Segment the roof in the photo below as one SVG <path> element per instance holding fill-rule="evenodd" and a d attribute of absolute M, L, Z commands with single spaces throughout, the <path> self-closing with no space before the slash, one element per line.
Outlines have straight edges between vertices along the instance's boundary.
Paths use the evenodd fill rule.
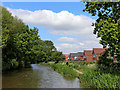
<path fill-rule="evenodd" d="M 77 53 L 81 56 L 83 56 L 83 52 L 79 52 Z"/>
<path fill-rule="evenodd" d="M 70 53 L 70 57 L 78 57 L 83 56 L 83 52 L 80 52 L 76 53 Z"/>
<path fill-rule="evenodd" d="M 93 53 L 96 54 L 100 54 L 104 52 L 105 50 L 105 48 L 93 48 Z"/>
<path fill-rule="evenodd" d="M 84 55 L 92 55 L 92 50 L 84 50 Z"/>
<path fill-rule="evenodd" d="M 65 54 L 64 53 L 65 57 L 69 57 L 69 54 Z"/>

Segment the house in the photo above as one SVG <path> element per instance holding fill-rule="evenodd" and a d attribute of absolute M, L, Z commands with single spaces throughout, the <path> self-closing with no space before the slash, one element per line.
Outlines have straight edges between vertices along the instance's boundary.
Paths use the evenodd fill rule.
<path fill-rule="evenodd" d="M 77 53 L 70 53 L 70 56 L 69 56 L 71 60 L 72 61 L 76 61 L 83 60 L 83 52 L 79 52 Z"/>
<path fill-rule="evenodd" d="M 92 54 L 93 56 L 93 61 L 96 62 L 99 58 L 102 53 L 105 52 L 105 48 L 93 48 Z"/>
<path fill-rule="evenodd" d="M 65 56 L 65 61 L 68 61 L 69 59 L 69 54 L 64 54 Z"/>
<path fill-rule="evenodd" d="M 84 56 L 83 57 L 84 61 L 93 62 L 93 59 L 92 50 L 84 50 Z"/>
<path fill-rule="evenodd" d="M 71 60 L 72 61 L 78 60 L 77 59 L 78 55 L 79 57 L 78 53 L 70 53 L 70 56 L 69 56 Z"/>
<path fill-rule="evenodd" d="M 83 59 L 83 52 L 78 52 L 79 56 L 78 58 L 81 62 Z"/>

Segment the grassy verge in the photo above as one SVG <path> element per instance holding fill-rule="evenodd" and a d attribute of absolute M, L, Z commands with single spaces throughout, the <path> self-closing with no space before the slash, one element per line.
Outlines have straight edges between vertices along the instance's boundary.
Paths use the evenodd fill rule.
<path fill-rule="evenodd" d="M 71 77 L 69 78 L 77 77 L 79 76 L 81 87 L 90 88 L 120 88 L 120 74 L 112 74 L 109 72 L 102 72 L 97 69 L 97 65 L 95 63 L 81 62 L 77 62 L 73 61 L 75 62 L 69 62 L 69 66 L 67 67 L 65 63 L 62 62 L 57 64 L 51 63 L 41 63 L 42 65 L 46 65 L 50 67 L 59 73 L 66 77 Z M 74 68 L 84 73 L 85 74 L 80 74 L 80 75 L 75 71 L 72 69 Z"/>
<path fill-rule="evenodd" d="M 91 63 L 87 64 L 83 64 L 78 62 L 70 62 L 70 65 L 69 66 L 74 68 L 78 70 L 83 72 L 85 74 L 81 74 L 80 76 L 80 80 L 81 86 L 86 87 L 101 88 L 120 88 L 120 73 L 119 75 L 117 74 L 112 74 L 109 72 L 102 72 L 98 70 L 96 64 L 89 64 Z"/>
<path fill-rule="evenodd" d="M 96 68 L 96 64 L 94 63 L 82 62 L 78 62 L 73 61 L 69 62 L 69 67 L 75 68 L 76 69 L 84 73 L 90 71 L 91 70 L 95 70 Z"/>
<path fill-rule="evenodd" d="M 56 63 L 58 64 L 50 63 L 40 63 L 41 65 L 45 65 L 51 67 L 52 69 L 66 77 L 75 78 L 79 76 L 79 74 L 75 71 L 74 71 L 72 67 L 67 67 L 66 64 L 62 63 Z"/>
<path fill-rule="evenodd" d="M 120 76 L 109 74 L 111 73 L 101 73 L 98 71 L 91 71 L 93 70 L 89 71 L 82 75 L 80 75 L 81 79 L 80 77 L 80 82 L 88 85 L 95 88 L 120 88 Z"/>

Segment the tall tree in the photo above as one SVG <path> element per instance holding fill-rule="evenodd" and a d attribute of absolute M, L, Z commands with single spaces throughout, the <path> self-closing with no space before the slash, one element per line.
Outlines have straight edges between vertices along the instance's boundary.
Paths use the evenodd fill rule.
<path fill-rule="evenodd" d="M 26 26 L 21 20 L 16 17 L 14 17 L 8 12 L 6 8 L 2 8 L 2 41 L 2 46 L 1 45 L 0 47 L 2 47 L 2 59 L 3 70 L 14 69 L 24 67 L 29 67 L 31 63 L 36 63 L 43 62 L 52 61 L 54 57 L 51 57 L 55 55 L 54 54 L 53 52 L 55 52 L 59 53 L 56 49 L 52 41 L 48 41 L 48 40 L 45 41 L 41 40 L 39 35 L 38 34 L 38 29 L 36 28 L 30 29 L 27 24 Z M 58 61 L 58 58 L 61 57 L 62 53 L 58 54 L 56 54 L 57 59 L 55 60 Z M 61 61 L 61 58 L 60 59 Z"/>
<path fill-rule="evenodd" d="M 95 23 L 92 24 L 92 26 L 95 26 L 94 30 L 94 34 L 96 34 L 98 35 L 96 36 L 101 38 L 100 43 L 101 44 L 102 44 L 104 48 L 107 47 L 108 47 L 112 56 L 114 56 L 115 53 L 120 60 L 119 56 L 120 54 L 119 55 L 120 49 L 120 2 L 87 2 L 85 6 L 86 6 L 86 8 L 82 10 L 85 11 L 86 11 L 92 14 L 92 16 L 96 16 L 94 15 L 98 16 L 98 17 Z"/>

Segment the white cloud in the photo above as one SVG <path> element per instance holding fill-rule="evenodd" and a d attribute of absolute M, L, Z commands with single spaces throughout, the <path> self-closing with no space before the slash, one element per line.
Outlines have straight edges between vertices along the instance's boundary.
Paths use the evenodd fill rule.
<path fill-rule="evenodd" d="M 74 38 L 64 37 L 61 37 L 55 41 L 65 42 L 72 43 L 76 43 L 78 40 Z"/>
<path fill-rule="evenodd" d="M 57 50 L 62 51 L 63 53 L 83 52 L 84 50 L 92 50 L 93 48 L 102 48 L 102 46 L 96 41 L 95 42 L 92 41 L 90 43 L 89 41 L 86 41 L 81 43 L 74 43 L 74 44 L 64 43 L 56 46 Z M 88 42 L 89 42 L 89 43 Z"/>
<path fill-rule="evenodd" d="M 35 25 L 39 25 L 47 29 L 48 31 L 49 32 L 53 34 L 60 35 L 65 35 L 63 36 L 68 35 L 77 36 L 89 33 L 92 31 L 93 31 L 93 27 L 91 26 L 92 22 L 96 21 L 84 15 L 75 15 L 67 11 L 62 11 L 58 13 L 56 13 L 50 10 L 42 10 L 32 11 L 20 9 L 12 9 L 8 8 L 8 9 L 12 14 L 14 17 L 15 15 L 21 19 L 27 24 Z"/>
<path fill-rule="evenodd" d="M 80 43 L 78 44 L 83 46 L 84 44 L 85 43 Z"/>
<path fill-rule="evenodd" d="M 96 36 L 92 34 L 94 27 L 91 26 L 92 22 L 94 22 L 96 21 L 84 15 L 75 15 L 67 11 L 62 11 L 58 13 L 56 13 L 50 10 L 43 10 L 31 11 L 19 9 L 12 9 L 8 8 L 8 9 L 12 14 L 13 16 L 17 15 L 16 16 L 23 20 L 24 23 L 33 25 L 37 25 L 41 26 L 47 30 L 49 32 L 56 35 L 61 35 L 64 37 L 61 37 L 53 42 L 55 43 L 56 41 L 61 43 L 63 44 L 59 44 L 55 45 L 59 51 L 63 51 L 63 53 L 67 53 L 83 51 L 87 49 L 93 49 L 91 48 L 101 47 L 101 45 L 99 43 L 99 39 L 96 39 Z M 77 40 L 76 38 L 71 38 L 67 37 L 68 35 L 71 36 L 77 36 Z"/>
<path fill-rule="evenodd" d="M 59 51 L 63 51 L 63 53 L 68 53 L 77 52 L 82 50 L 82 47 L 81 46 L 77 44 L 73 44 L 63 43 L 64 44 L 59 44 L 61 45 L 56 46 Z"/>
<path fill-rule="evenodd" d="M 85 50 L 92 50 L 94 48 L 102 48 L 102 45 L 99 44 L 99 39 L 96 38 L 91 36 L 92 35 L 87 35 L 89 36 L 83 37 L 86 39 L 81 38 L 81 37 L 77 39 L 74 38 L 62 37 L 56 40 L 63 42 L 62 44 L 56 45 L 56 46 L 59 51 L 63 51 L 63 53 L 67 53 L 78 52 L 82 51 L 83 52 Z M 68 39 L 70 40 L 67 40 Z"/>

